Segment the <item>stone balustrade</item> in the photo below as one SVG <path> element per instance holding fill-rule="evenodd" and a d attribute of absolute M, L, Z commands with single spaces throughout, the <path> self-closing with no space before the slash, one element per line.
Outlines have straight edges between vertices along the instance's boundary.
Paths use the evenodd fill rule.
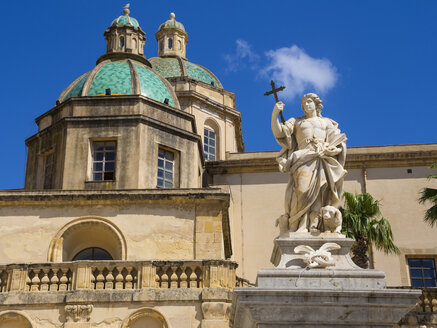
<path fill-rule="evenodd" d="M 54 263 L 41 263 L 0 265 L 0 293 L 12 291 L 35 292 L 45 292 L 68 291 L 85 289 L 92 290 L 126 290 L 148 288 L 165 289 L 174 288 L 197 288 L 220 287 L 232 290 L 236 283 L 236 263 L 225 260 L 194 260 L 192 261 L 85 261 Z"/>
<path fill-rule="evenodd" d="M 133 265 L 106 265 L 102 265 L 92 266 L 91 271 L 91 289 L 101 290 L 104 289 L 137 289 L 138 284 L 138 269 Z"/>
<path fill-rule="evenodd" d="M 433 287 L 435 288 L 424 288 L 421 296 L 419 299 L 415 310 L 418 312 L 433 312 L 437 313 L 437 288 Z"/>
<path fill-rule="evenodd" d="M 411 328 L 415 327 L 429 328 L 437 326 L 437 290 L 436 286 L 431 288 L 422 288 L 422 294 L 419 298 L 416 307 L 405 315 L 399 323 L 395 328 Z M 408 289 L 412 287 L 399 287 Z"/>
<path fill-rule="evenodd" d="M 32 267 L 28 269 L 26 277 L 26 285 L 25 290 L 34 292 L 37 291 L 64 291 L 71 290 L 72 272 L 68 265 L 63 265 L 61 266 L 54 266 Z"/>

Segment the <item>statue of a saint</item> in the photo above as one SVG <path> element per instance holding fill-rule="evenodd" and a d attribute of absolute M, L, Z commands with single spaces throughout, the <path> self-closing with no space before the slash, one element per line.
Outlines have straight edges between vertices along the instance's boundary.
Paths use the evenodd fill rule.
<path fill-rule="evenodd" d="M 285 214 L 278 220 L 282 220 L 282 224 L 278 221 L 283 232 L 285 223 L 288 231 L 297 232 L 319 231 L 321 223 L 321 210 L 326 206 L 338 207 L 342 195 L 343 179 L 347 172 L 344 168 L 346 153 L 346 136 L 338 130 L 338 125 L 335 121 L 321 116 L 322 101 L 315 93 L 308 93 L 302 97 L 301 106 L 306 116 L 290 119 L 284 123 L 280 123 L 277 118 L 279 113 L 283 110 L 284 106 L 283 102 L 277 102 L 273 110 L 271 124 L 273 133 L 278 143 L 283 147 L 277 158 L 281 172 L 288 172 L 290 176 L 285 195 Z"/>

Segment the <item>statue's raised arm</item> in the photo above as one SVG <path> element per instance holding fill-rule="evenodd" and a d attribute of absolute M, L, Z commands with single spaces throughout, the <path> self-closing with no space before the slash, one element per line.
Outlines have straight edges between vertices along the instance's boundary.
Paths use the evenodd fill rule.
<path fill-rule="evenodd" d="M 279 139 L 285 137 L 285 135 L 282 129 L 282 125 L 279 121 L 278 119 L 278 115 L 282 112 L 285 105 L 281 102 L 280 101 L 275 104 L 272 113 L 271 125 L 272 131 L 276 139 Z"/>
<path fill-rule="evenodd" d="M 301 117 L 289 119 L 284 123 L 280 123 L 277 118 L 284 107 L 283 103 L 277 102 L 273 110 L 271 124 L 273 133 L 277 141 L 282 147 L 278 157 L 280 172 L 288 172 L 290 176 L 285 195 L 285 214 L 278 219 L 281 233 L 292 232 L 324 231 L 331 224 L 323 224 L 322 213 L 328 212 L 331 207 L 335 209 L 339 205 L 342 194 L 344 176 L 347 172 L 344 168 L 346 149 L 346 135 L 341 133 L 336 122 L 321 115 L 322 103 L 321 99 L 314 93 L 310 93 L 303 96 L 301 105 L 305 115 Z"/>

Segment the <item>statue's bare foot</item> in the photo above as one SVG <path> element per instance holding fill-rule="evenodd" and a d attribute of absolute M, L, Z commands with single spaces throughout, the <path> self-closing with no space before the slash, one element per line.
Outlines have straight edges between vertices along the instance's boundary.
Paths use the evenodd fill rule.
<path fill-rule="evenodd" d="M 308 229 L 304 226 L 302 226 L 298 228 L 296 232 L 308 232 Z"/>

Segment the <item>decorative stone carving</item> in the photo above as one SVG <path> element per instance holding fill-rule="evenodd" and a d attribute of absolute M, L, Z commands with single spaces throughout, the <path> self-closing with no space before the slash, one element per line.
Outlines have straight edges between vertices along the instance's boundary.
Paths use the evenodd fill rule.
<path fill-rule="evenodd" d="M 201 325 L 202 328 L 229 328 L 229 317 L 230 313 L 231 305 L 230 303 L 222 302 L 203 302 L 201 306 L 203 315 L 203 319 Z"/>
<path fill-rule="evenodd" d="M 288 172 L 290 176 L 285 195 L 285 214 L 277 220 L 282 236 L 286 230 L 293 232 L 315 232 L 319 231 L 320 210 L 326 206 L 338 206 L 342 195 L 343 179 L 347 172 L 344 168 L 346 153 L 346 135 L 339 130 L 337 122 L 321 116 L 322 101 L 315 93 L 308 93 L 302 97 L 301 106 L 306 116 L 290 119 L 286 122 L 280 123 L 277 118 L 285 106 L 282 102 L 277 102 L 273 110 L 271 125 L 273 133 L 278 143 L 283 147 L 277 159 L 281 172 Z M 284 219 L 288 218 L 288 227 Z"/>
<path fill-rule="evenodd" d="M 304 254 L 303 260 L 307 265 L 307 267 L 312 268 L 318 268 L 316 267 L 324 268 L 330 266 L 334 266 L 335 264 L 334 259 L 329 251 L 342 248 L 338 244 L 334 243 L 324 243 L 316 252 L 311 246 L 302 245 L 295 247 L 294 252 L 300 254 Z"/>
<path fill-rule="evenodd" d="M 332 232 L 339 233 L 341 232 L 342 224 L 342 215 L 339 209 L 338 209 L 333 206 L 328 206 L 330 205 L 323 207 L 322 206 L 320 215 L 322 219 L 324 232 Z"/>
<path fill-rule="evenodd" d="M 201 306 L 204 319 L 209 320 L 229 320 L 229 316 L 231 304 L 230 303 L 220 302 L 203 302 Z"/>
<path fill-rule="evenodd" d="M 93 305 L 89 304 L 88 305 L 80 304 L 78 305 L 66 305 L 65 307 L 66 319 L 67 322 L 88 322 L 90 319 L 90 315 L 93 309 Z"/>

